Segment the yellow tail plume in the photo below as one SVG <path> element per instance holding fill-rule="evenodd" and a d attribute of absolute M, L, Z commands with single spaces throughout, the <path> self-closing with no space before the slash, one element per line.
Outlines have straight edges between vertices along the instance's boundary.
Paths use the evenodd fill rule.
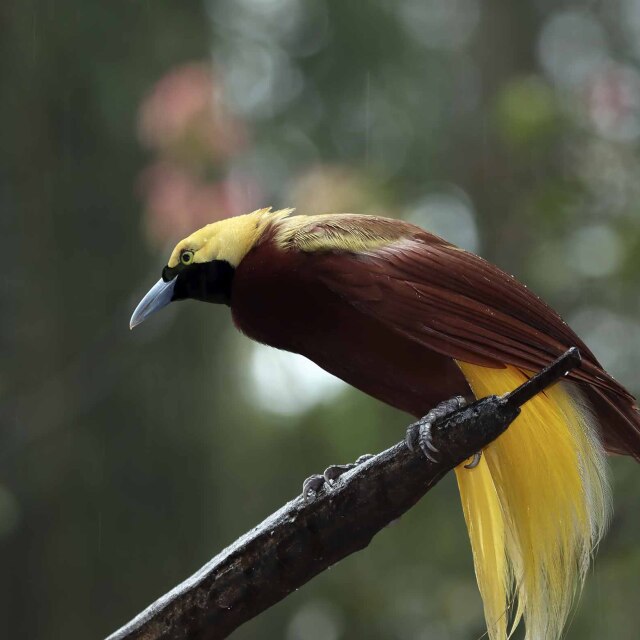
<path fill-rule="evenodd" d="M 562 382 L 539 394 L 523 406 L 521 414 L 506 432 L 484 450 L 480 463 L 475 469 L 456 468 L 456 473 L 465 517 L 471 542 L 477 579 L 483 602 L 489 637 L 493 640 L 505 640 L 511 618 L 511 634 L 522 618 L 526 623 L 526 640 L 555 640 L 560 637 L 575 595 L 582 585 L 593 551 L 607 528 L 610 505 L 604 452 L 595 430 L 594 420 L 573 384 Z M 531 375 L 516 368 L 492 369 L 458 362 L 476 397 L 500 395 L 517 387 Z"/>

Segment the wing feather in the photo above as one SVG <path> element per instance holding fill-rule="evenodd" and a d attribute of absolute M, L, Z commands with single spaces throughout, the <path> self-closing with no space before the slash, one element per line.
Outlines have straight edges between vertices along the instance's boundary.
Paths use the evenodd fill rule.
<path fill-rule="evenodd" d="M 280 250 L 297 252 L 304 259 L 296 261 L 296 274 L 311 291 L 324 286 L 357 310 L 418 345 L 449 358 L 486 367 L 501 368 L 507 365 L 530 371 L 541 369 L 571 346 L 577 346 L 583 355 L 583 366 L 569 374 L 585 395 L 598 417 L 605 446 L 610 452 L 629 453 L 640 461 L 640 416 L 633 397 L 603 369 L 593 354 L 554 310 L 514 278 L 490 263 L 410 224 L 395 220 L 348 214 L 279 219 L 263 239 L 272 239 Z M 417 359 L 425 352 L 416 348 Z"/>
<path fill-rule="evenodd" d="M 480 257 L 460 249 L 412 225 L 389 220 L 377 224 L 384 232 L 384 237 L 357 251 L 348 250 L 350 233 L 362 241 L 362 224 L 369 224 L 362 217 L 345 214 L 337 216 L 316 217 L 308 229 L 299 222 L 294 234 L 289 234 L 289 248 L 295 248 L 295 237 L 305 238 L 305 250 L 313 255 L 313 275 L 326 286 L 364 314 L 374 317 L 396 332 L 443 355 L 474 364 L 496 368 L 510 365 L 537 371 L 572 346 L 578 346 L 583 354 L 584 366 L 571 375 L 574 379 L 589 383 L 632 402 L 632 396 L 604 371 L 592 353 L 555 311 L 514 278 Z M 336 234 L 337 227 L 342 239 L 339 248 L 332 248 L 328 237 Z M 309 252 L 309 233 L 314 237 L 313 245 L 319 250 Z M 391 231 L 393 223 L 398 225 L 396 234 Z"/>

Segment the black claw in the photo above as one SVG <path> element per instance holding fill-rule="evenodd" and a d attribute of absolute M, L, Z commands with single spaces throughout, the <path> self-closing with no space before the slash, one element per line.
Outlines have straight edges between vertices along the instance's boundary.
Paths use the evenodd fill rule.
<path fill-rule="evenodd" d="M 374 454 L 364 454 L 357 458 L 355 462 L 341 465 L 332 465 L 325 469 L 323 476 L 328 485 L 332 486 L 337 479 L 345 473 L 372 458 Z"/>
<path fill-rule="evenodd" d="M 357 465 L 354 463 L 348 463 L 350 464 L 338 465 L 331 465 L 324 471 L 323 476 L 327 484 L 333 485 L 334 481 L 338 479 L 342 475 L 349 470 L 355 467 Z"/>
<path fill-rule="evenodd" d="M 437 462 L 437 459 L 432 455 L 439 452 L 437 448 L 433 445 L 431 431 L 436 424 L 450 414 L 462 408 L 467 404 L 465 399 L 461 396 L 457 396 L 449 400 L 440 403 L 417 422 L 409 426 L 406 433 L 405 441 L 408 448 L 413 452 L 418 444 L 424 456 L 431 462 Z"/>
<path fill-rule="evenodd" d="M 437 462 L 437 459 L 431 453 L 438 453 L 438 449 L 433 444 L 431 440 L 432 439 L 431 430 L 435 421 L 432 417 L 429 421 L 422 422 L 419 429 L 419 440 L 420 448 L 426 458 L 433 462 Z"/>
<path fill-rule="evenodd" d="M 425 447 L 434 453 L 439 453 L 439 450 L 433 445 L 431 432 L 432 428 L 435 423 L 431 422 L 427 423 L 426 422 L 421 424 L 419 431 L 419 440 L 421 448 Z"/>
<path fill-rule="evenodd" d="M 426 446 L 423 446 L 421 443 L 420 447 L 423 454 L 426 459 L 434 463 L 437 463 L 437 459 L 432 456 L 429 452 Z"/>
<path fill-rule="evenodd" d="M 304 502 L 312 502 L 317 496 L 320 490 L 325 484 L 325 479 L 323 475 L 315 474 L 306 479 L 303 484 L 302 493 Z M 314 494 L 312 499 L 310 499 L 310 494 Z"/>
<path fill-rule="evenodd" d="M 470 462 L 464 465 L 464 468 L 469 469 L 473 469 L 477 467 L 480 462 L 482 453 L 482 451 L 475 453 Z"/>
<path fill-rule="evenodd" d="M 305 502 L 313 501 L 321 489 L 326 486 L 328 489 L 332 487 L 336 480 L 346 472 L 356 467 L 375 456 L 372 454 L 363 454 L 355 462 L 341 465 L 332 465 L 327 468 L 322 475 L 313 475 L 306 479 L 303 484 L 303 498 Z M 309 499 L 312 492 L 314 495 L 313 499 Z"/>
<path fill-rule="evenodd" d="M 419 421 L 410 425 L 409 426 L 406 431 L 405 442 L 408 449 L 413 452 L 417 443 L 418 437 Z"/>
<path fill-rule="evenodd" d="M 437 462 L 432 453 L 438 453 L 438 451 L 431 441 L 431 428 L 436 421 L 431 411 L 426 416 L 419 421 L 409 426 L 406 433 L 405 441 L 409 450 L 414 451 L 418 445 L 424 456 L 432 462 Z"/>

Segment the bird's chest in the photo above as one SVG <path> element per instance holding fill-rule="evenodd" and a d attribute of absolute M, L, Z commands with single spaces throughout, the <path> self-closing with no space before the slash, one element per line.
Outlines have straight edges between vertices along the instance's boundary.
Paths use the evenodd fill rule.
<path fill-rule="evenodd" d="M 462 375 L 453 361 L 428 350 L 366 315 L 323 285 L 321 278 L 308 277 L 303 257 L 287 260 L 266 254 L 241 264 L 234 279 L 231 306 L 234 322 L 238 329 L 254 340 L 275 347 L 304 355 L 326 370 L 365 392 L 397 408 L 419 415 L 440 401 L 458 393 L 466 393 L 468 388 Z"/>
<path fill-rule="evenodd" d="M 341 322 L 339 305 L 333 300 L 333 294 L 324 288 L 311 286 L 300 273 L 305 269 L 300 256 L 292 257 L 264 251 L 244 261 L 238 269 L 233 282 L 231 307 L 234 323 L 239 330 L 256 341 L 279 348 L 307 355 L 310 349 L 315 351 L 334 350 L 336 341 L 331 339 L 331 327 Z"/>

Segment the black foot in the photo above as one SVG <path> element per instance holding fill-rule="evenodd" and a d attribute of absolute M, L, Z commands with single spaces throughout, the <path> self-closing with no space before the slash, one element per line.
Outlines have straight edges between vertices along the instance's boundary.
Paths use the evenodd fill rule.
<path fill-rule="evenodd" d="M 373 454 L 365 454 L 357 458 L 356 462 L 340 465 L 332 465 L 325 469 L 323 476 L 328 485 L 332 486 L 337 479 L 346 472 L 358 466 L 364 462 L 374 457 Z"/>
<path fill-rule="evenodd" d="M 451 399 L 441 402 L 435 408 L 431 410 L 422 418 L 407 428 L 405 440 L 408 448 L 413 452 L 418 445 L 425 457 L 432 462 L 438 462 L 434 455 L 439 452 L 432 443 L 431 431 L 434 426 L 450 414 L 466 406 L 467 402 L 462 396 L 457 396 Z"/>
<path fill-rule="evenodd" d="M 302 493 L 305 502 L 311 501 L 316 498 L 321 488 L 326 485 L 330 488 L 341 475 L 350 470 L 358 466 L 370 458 L 375 457 L 371 454 L 364 454 L 358 458 L 355 462 L 341 465 L 332 465 L 327 468 L 322 475 L 315 475 L 311 476 L 304 481 Z M 313 498 L 310 499 L 310 494 L 313 494 Z"/>
<path fill-rule="evenodd" d="M 316 474 L 307 478 L 303 483 L 302 492 L 304 502 L 313 501 L 325 483 L 325 479 L 323 475 Z M 312 493 L 313 497 L 310 497 Z"/>

